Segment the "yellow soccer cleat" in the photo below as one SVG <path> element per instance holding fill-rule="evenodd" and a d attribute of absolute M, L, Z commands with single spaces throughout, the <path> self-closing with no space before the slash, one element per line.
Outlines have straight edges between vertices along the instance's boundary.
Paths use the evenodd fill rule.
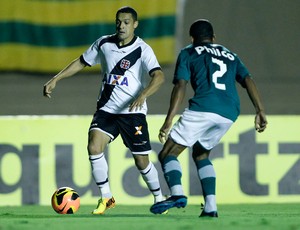
<path fill-rule="evenodd" d="M 107 209 L 114 208 L 115 206 L 115 200 L 112 196 L 112 198 L 101 198 L 98 200 L 98 204 L 96 209 L 94 210 L 93 210 L 92 214 L 99 215 L 104 214 L 104 213 Z"/>

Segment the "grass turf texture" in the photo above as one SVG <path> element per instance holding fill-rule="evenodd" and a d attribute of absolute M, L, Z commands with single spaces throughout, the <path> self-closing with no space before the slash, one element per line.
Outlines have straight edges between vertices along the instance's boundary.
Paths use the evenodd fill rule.
<path fill-rule="evenodd" d="M 132 206 L 118 205 L 114 208 L 109 210 L 103 215 L 95 215 L 89 214 L 95 206 L 82 205 L 78 211 L 72 215 L 61 215 L 54 212 L 51 206 L 22 206 L 18 207 L 4 206 L 0 207 L 0 230 L 8 230 L 20 229 L 24 230 L 41 229 L 45 230 L 52 229 L 59 230 L 64 229 L 99 229 L 103 230 L 107 229 L 112 230 L 116 229 L 120 230 L 125 229 L 132 230 L 163 229 L 174 230 L 203 229 L 207 230 L 214 229 L 230 230 L 237 229 L 268 229 L 272 230 L 276 229 L 285 230 L 283 229 L 293 230 L 300 229 L 300 204 L 242 204 L 238 205 L 219 205 L 219 218 L 199 218 L 200 208 L 195 205 L 189 205 L 183 209 L 172 208 L 167 215 L 155 215 L 149 212 L 149 206 L 141 205 Z"/>

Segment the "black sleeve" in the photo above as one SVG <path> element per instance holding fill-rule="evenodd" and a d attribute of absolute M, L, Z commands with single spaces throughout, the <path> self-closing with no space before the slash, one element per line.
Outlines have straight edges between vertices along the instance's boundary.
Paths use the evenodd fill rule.
<path fill-rule="evenodd" d="M 80 58 L 80 62 L 86 66 L 92 67 L 91 66 L 91 65 L 86 62 L 83 57 L 83 55 L 81 55 Z"/>

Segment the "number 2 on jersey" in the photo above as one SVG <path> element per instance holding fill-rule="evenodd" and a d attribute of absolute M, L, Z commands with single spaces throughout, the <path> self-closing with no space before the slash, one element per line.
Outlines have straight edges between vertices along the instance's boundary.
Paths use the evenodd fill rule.
<path fill-rule="evenodd" d="M 212 57 L 212 62 L 216 64 L 220 67 L 220 70 L 215 71 L 212 75 L 212 80 L 216 88 L 222 90 L 226 90 L 226 88 L 225 84 L 218 83 L 218 78 L 223 77 L 223 76 L 226 72 L 227 71 L 227 67 L 225 63 L 221 60 Z"/>

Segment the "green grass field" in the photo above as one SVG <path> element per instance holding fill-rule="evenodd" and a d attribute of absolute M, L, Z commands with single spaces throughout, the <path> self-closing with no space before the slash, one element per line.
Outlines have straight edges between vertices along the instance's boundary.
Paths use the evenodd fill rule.
<path fill-rule="evenodd" d="M 183 209 L 170 209 L 168 215 L 154 215 L 148 211 L 150 207 L 142 205 L 132 206 L 119 205 L 114 208 L 107 211 L 105 215 L 95 216 L 90 214 L 93 206 L 82 205 L 77 213 L 69 215 L 61 215 L 54 212 L 50 206 L 42 206 L 0 207 L 0 230 L 8 230 L 20 229 L 24 230 L 41 229 L 45 230 L 52 229 L 56 230 L 67 229 L 93 229 L 104 230 L 108 229 L 112 230 L 116 229 L 120 230 L 124 229 L 135 230 L 162 230 L 166 229 L 171 230 L 206 229 L 204 230 L 217 229 L 227 230 L 240 229 L 268 229 L 272 230 L 277 229 L 283 230 L 286 229 L 293 230 L 300 229 L 300 204 L 244 204 L 242 205 L 218 205 L 219 218 L 199 218 L 200 208 L 195 205 L 189 205 Z"/>

